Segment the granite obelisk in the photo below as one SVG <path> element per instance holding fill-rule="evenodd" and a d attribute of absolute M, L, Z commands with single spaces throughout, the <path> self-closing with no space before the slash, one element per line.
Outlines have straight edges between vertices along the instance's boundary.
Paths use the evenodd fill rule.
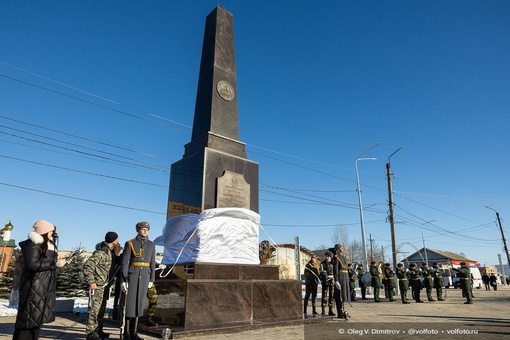
<path fill-rule="evenodd" d="M 239 207 L 258 212 L 258 185 L 258 163 L 248 160 L 246 155 L 245 144 L 239 141 L 238 104 L 237 95 L 233 16 L 219 4 L 207 17 L 205 28 L 198 84 L 191 142 L 185 145 L 183 159 L 172 164 L 171 169 L 167 214 L 167 218 L 186 213 L 199 213 L 205 209 L 225 207 Z"/>

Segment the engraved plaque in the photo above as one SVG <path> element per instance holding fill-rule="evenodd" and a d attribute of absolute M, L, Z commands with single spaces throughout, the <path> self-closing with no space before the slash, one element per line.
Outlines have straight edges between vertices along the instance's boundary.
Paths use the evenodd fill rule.
<path fill-rule="evenodd" d="M 234 90 L 230 83 L 226 81 L 222 80 L 217 83 L 217 91 L 221 98 L 222 98 L 227 101 L 229 101 L 233 100 L 235 95 Z"/>
<path fill-rule="evenodd" d="M 217 208 L 228 207 L 233 207 L 250 209 L 250 185 L 245 180 L 244 175 L 228 171 L 225 171 L 224 175 L 217 178 L 217 199 L 216 206 Z"/>

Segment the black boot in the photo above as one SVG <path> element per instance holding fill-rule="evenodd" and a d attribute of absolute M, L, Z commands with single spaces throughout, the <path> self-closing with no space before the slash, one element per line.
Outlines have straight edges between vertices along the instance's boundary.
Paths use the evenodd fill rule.
<path fill-rule="evenodd" d="M 131 318 L 125 317 L 124 331 L 123 338 L 125 340 L 131 340 L 130 333 L 131 322 Z"/>
<path fill-rule="evenodd" d="M 145 324 L 148 326 L 158 326 L 158 322 L 157 324 L 153 319 L 152 316 L 147 316 Z"/>
<path fill-rule="evenodd" d="M 335 316 L 335 313 L 333 311 L 333 307 L 331 306 L 329 307 L 329 311 L 328 315 L 331 316 Z"/>
<path fill-rule="evenodd" d="M 307 303 L 304 303 L 303 312 L 303 313 L 306 317 L 307 311 Z"/>
<path fill-rule="evenodd" d="M 130 326 L 130 340 L 143 340 L 137 333 L 138 317 L 134 317 L 136 318 L 132 318 Z"/>
<path fill-rule="evenodd" d="M 94 331 L 92 332 L 87 334 L 86 339 L 87 340 L 103 340 L 103 338 L 97 333 L 99 332 Z"/>
<path fill-rule="evenodd" d="M 336 307 L 337 311 L 337 318 L 343 318 L 343 311 L 341 306 L 338 306 Z"/>
<path fill-rule="evenodd" d="M 99 325 L 96 331 L 97 331 L 97 332 L 101 338 L 105 339 L 109 338 L 110 334 L 109 333 L 105 333 L 103 330 L 103 324 L 101 323 L 99 323 Z"/>

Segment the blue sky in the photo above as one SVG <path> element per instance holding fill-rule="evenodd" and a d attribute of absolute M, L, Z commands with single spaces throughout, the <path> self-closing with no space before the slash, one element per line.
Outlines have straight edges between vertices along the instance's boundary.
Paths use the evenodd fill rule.
<path fill-rule="evenodd" d="M 403 257 L 422 247 L 422 231 L 427 248 L 453 251 L 487 264 L 497 264 L 503 245 L 494 210 L 499 211 L 507 238 L 510 198 L 508 133 L 510 98 L 510 3 L 503 1 L 222 1 L 222 5 L 234 15 L 240 139 L 247 144 L 248 158 L 260 163 L 260 190 L 261 238 L 291 244 L 298 235 L 302 245 L 312 249 L 331 244 L 336 225 L 347 228 L 349 239 L 361 241 L 361 235 L 354 159 L 377 142 L 382 143 L 363 156 L 377 161 L 358 161 L 366 234 L 391 255 L 386 168 L 388 157 L 401 146 L 405 147 L 391 158 L 397 242 Z M 46 219 L 58 225 L 61 250 L 82 246 L 90 250 L 110 229 L 118 232 L 122 242 L 135 235 L 135 223 L 144 220 L 151 222 L 150 238 L 158 236 L 165 221 L 170 165 L 181 158 L 191 134 L 205 18 L 219 2 L 205 1 L 1 1 L 0 6 L 0 163 L 0 221 L 12 220 L 16 242 L 25 238 L 35 220 Z"/>

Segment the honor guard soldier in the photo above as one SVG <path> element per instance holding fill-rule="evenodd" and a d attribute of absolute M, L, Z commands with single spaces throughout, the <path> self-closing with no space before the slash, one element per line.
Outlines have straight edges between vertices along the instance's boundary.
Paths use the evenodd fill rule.
<path fill-rule="evenodd" d="M 123 335 L 123 340 L 141 340 L 137 332 L 138 322 L 138 317 L 143 316 L 148 289 L 153 287 L 155 279 L 155 244 L 147 238 L 150 227 L 149 222 L 140 222 L 136 224 L 137 236 L 126 242 L 122 256 L 121 290 L 126 294 L 125 311 L 125 332 Z"/>

